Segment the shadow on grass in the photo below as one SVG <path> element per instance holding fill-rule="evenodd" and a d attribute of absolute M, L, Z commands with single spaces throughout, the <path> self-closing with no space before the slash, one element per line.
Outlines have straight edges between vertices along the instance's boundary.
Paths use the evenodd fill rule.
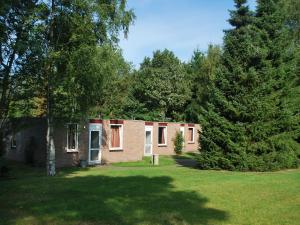
<path fill-rule="evenodd" d="M 157 177 L 135 176 L 116 177 L 97 175 L 92 175 L 88 176 L 74 176 L 68 177 L 64 176 L 36 178 L 26 181 L 22 178 L 14 187 L 13 193 L 8 194 L 6 197 L 0 195 L 2 201 L 9 199 L 10 201 L 4 209 L 0 214 L 3 220 L 4 224 L 13 224 L 17 223 L 24 224 L 132 224 L 213 224 L 213 221 L 222 221 L 227 219 L 227 213 L 221 210 L 206 207 L 207 198 L 191 191 L 178 191 L 173 187 L 171 178 L 166 176 Z"/>
<path fill-rule="evenodd" d="M 190 153 L 186 153 L 183 155 L 176 155 L 172 156 L 176 164 L 180 166 L 191 168 L 198 168 L 198 163 L 196 159 L 198 153 L 188 152 Z"/>

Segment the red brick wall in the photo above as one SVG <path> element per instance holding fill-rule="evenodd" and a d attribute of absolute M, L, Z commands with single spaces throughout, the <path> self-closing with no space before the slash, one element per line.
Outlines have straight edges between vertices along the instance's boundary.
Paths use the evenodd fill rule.
<path fill-rule="evenodd" d="M 177 134 L 175 133 L 180 131 L 180 127 L 184 127 L 184 138 L 185 142 L 183 152 L 192 152 L 197 151 L 198 147 L 199 134 L 198 129 L 199 131 L 200 127 L 197 123 L 195 126 L 195 136 L 194 138 L 195 142 L 193 143 L 188 143 L 187 139 L 188 125 L 189 124 L 184 124 L 184 126 L 181 126 L 181 123 L 167 123 L 167 146 L 159 146 L 158 143 L 158 131 L 159 123 L 155 122 L 153 128 L 153 152 L 154 154 L 167 155 L 173 155 L 175 154 L 174 149 L 174 143 L 173 141 L 176 135 Z"/>
<path fill-rule="evenodd" d="M 194 143 L 188 143 L 187 138 L 189 124 L 180 125 L 182 123 L 167 123 L 167 146 L 158 146 L 158 122 L 148 123 L 145 125 L 145 121 L 129 120 L 116 121 L 104 120 L 102 122 L 102 135 L 101 158 L 102 163 L 106 163 L 128 161 L 134 161 L 141 160 L 144 155 L 145 137 L 145 126 L 153 126 L 153 139 L 152 154 L 171 155 L 175 154 L 173 140 L 176 133 L 180 131 L 180 127 L 184 127 L 185 141 L 184 152 L 198 151 L 198 144 L 200 127 L 198 124 L 190 125 L 195 127 L 195 134 Z M 56 150 L 56 167 L 63 167 L 74 166 L 79 164 L 80 159 L 88 160 L 89 122 L 78 125 L 79 136 L 78 137 L 78 152 L 67 152 L 67 126 L 65 125 L 55 127 L 54 134 L 54 142 Z M 41 164 L 45 164 L 46 156 L 46 144 L 45 139 L 46 131 L 45 122 L 40 126 L 35 125 L 20 132 L 19 137 L 19 144 L 17 150 L 8 152 L 7 157 L 11 159 L 22 161 L 24 160 L 24 147 L 26 144 L 27 137 L 31 135 L 36 136 L 38 140 L 41 140 L 39 144 L 40 146 L 35 155 L 35 160 Z M 119 123 L 123 123 L 123 148 L 120 150 L 113 150 L 109 149 L 110 135 L 110 122 Z"/>
<path fill-rule="evenodd" d="M 144 122 L 142 121 L 124 120 L 123 127 L 123 150 L 109 150 L 110 136 L 110 120 L 103 120 L 103 133 L 105 141 L 103 142 L 102 151 L 102 158 L 103 162 L 115 162 L 130 161 L 134 161 L 141 160 L 143 156 L 144 142 Z"/>
<path fill-rule="evenodd" d="M 102 135 L 101 158 L 101 163 L 106 163 L 141 160 L 144 155 L 145 135 L 145 121 L 131 120 L 122 120 L 117 122 L 123 122 L 123 148 L 120 150 L 110 150 L 109 146 L 110 140 L 110 122 L 114 123 L 117 121 L 103 120 L 102 123 Z M 89 123 L 84 124 L 79 126 L 79 139 L 78 152 L 67 152 L 66 148 L 67 144 L 67 126 L 57 127 L 56 129 L 55 136 L 56 158 L 56 163 L 57 167 L 62 167 L 78 165 L 80 159 L 88 160 L 88 157 Z M 168 155 L 174 155 L 174 146 L 173 142 L 176 132 L 180 130 L 181 123 L 167 123 L 167 146 L 158 146 L 158 122 L 153 122 L 153 154 Z M 184 152 L 193 152 L 198 150 L 198 143 L 200 126 L 197 124 L 194 125 L 195 129 L 195 134 L 194 143 L 188 143 L 187 138 L 188 128 L 188 124 L 184 124 L 185 141 Z"/>

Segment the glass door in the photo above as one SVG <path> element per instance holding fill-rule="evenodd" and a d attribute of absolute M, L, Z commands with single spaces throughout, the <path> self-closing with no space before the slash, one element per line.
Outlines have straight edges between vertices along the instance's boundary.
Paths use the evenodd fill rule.
<path fill-rule="evenodd" d="M 144 154 L 150 156 L 148 155 L 152 155 L 152 126 L 146 126 L 145 129 L 145 147 Z"/>
<path fill-rule="evenodd" d="M 90 124 L 89 131 L 89 164 L 97 164 L 101 163 L 101 140 L 102 124 Z"/>

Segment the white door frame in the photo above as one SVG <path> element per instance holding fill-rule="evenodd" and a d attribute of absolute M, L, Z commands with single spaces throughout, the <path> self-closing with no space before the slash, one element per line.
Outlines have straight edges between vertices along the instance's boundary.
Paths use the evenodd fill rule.
<path fill-rule="evenodd" d="M 153 126 L 145 126 L 144 139 L 144 155 L 147 156 L 151 156 L 153 152 Z M 151 136 L 151 146 L 150 150 L 151 148 L 151 153 L 146 153 L 146 132 L 149 131 L 151 132 L 150 138 Z"/>
<path fill-rule="evenodd" d="M 102 135 L 102 124 L 100 123 L 90 123 L 89 126 L 89 133 L 88 154 L 88 163 L 89 165 L 100 164 L 101 162 L 101 153 Z M 99 132 L 99 149 L 92 149 L 91 146 L 91 133 L 92 131 L 96 131 Z M 91 151 L 96 151 L 98 150 L 98 160 L 94 160 L 92 161 L 90 157 L 91 157 Z"/>

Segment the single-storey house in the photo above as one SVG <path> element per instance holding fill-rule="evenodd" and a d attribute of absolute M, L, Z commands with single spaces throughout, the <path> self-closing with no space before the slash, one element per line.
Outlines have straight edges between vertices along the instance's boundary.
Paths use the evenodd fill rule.
<path fill-rule="evenodd" d="M 200 125 L 198 124 L 167 122 L 153 122 L 138 120 L 131 120 L 109 119 L 105 120 L 97 119 L 91 119 L 88 121 L 80 124 L 72 123 L 61 125 L 56 125 L 54 129 L 54 143 L 56 151 L 56 167 L 65 167 L 78 165 L 81 160 L 86 160 L 89 165 L 102 164 L 115 162 L 134 161 L 141 160 L 143 156 L 149 156 L 153 154 L 168 155 L 174 155 L 174 138 L 177 132 L 181 132 L 184 138 L 184 152 L 190 152 L 197 151 L 199 146 L 199 137 Z M 46 161 L 46 135 L 47 127 L 45 118 L 30 118 L 32 119 L 21 120 L 19 128 L 14 132 L 11 133 L 7 139 L 6 150 L 6 157 L 12 160 L 25 161 L 28 150 L 32 156 L 32 160 L 37 165 L 45 165 Z"/>

